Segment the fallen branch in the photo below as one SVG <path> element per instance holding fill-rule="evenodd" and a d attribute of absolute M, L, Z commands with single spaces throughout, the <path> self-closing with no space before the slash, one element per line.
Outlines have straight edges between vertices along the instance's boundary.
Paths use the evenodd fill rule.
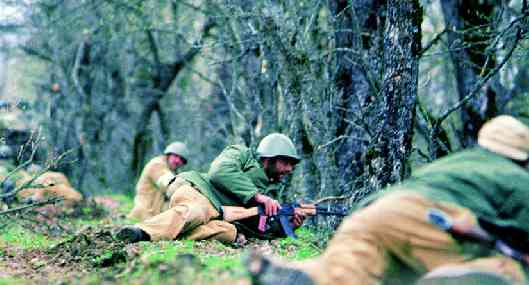
<path fill-rule="evenodd" d="M 0 212 L 0 215 L 10 214 L 22 211 L 26 209 L 34 208 L 45 205 L 52 204 L 56 203 L 57 202 L 65 200 L 62 198 L 54 198 L 46 201 L 39 202 L 25 205 L 20 207 L 10 209 L 3 211 Z"/>

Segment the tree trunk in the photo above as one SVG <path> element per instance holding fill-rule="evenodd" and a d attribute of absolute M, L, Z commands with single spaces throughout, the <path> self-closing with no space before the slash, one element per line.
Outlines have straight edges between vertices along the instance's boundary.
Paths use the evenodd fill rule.
<path fill-rule="evenodd" d="M 380 115 L 383 119 L 381 132 L 378 136 L 376 146 L 370 154 L 370 160 L 369 165 L 371 176 L 369 180 L 369 185 L 373 192 L 388 184 L 398 182 L 410 172 L 407 162 L 412 146 L 413 126 L 418 86 L 418 55 L 421 43 L 421 32 L 422 10 L 418 0 L 403 1 L 389 0 L 387 10 L 387 18 L 384 45 L 384 77 L 382 95 L 384 99 L 382 112 Z"/>
<path fill-rule="evenodd" d="M 144 104 L 143 109 L 139 116 L 136 126 L 136 133 L 133 139 L 133 151 L 131 167 L 133 176 L 136 177 L 140 174 L 145 163 L 147 151 L 152 143 L 152 139 L 149 134 L 148 129 L 149 125 L 152 115 L 156 110 L 160 108 L 159 103 L 161 96 L 154 94 L 156 95 L 150 95 Z"/>
<path fill-rule="evenodd" d="M 454 0 L 443 0 L 441 2 L 447 34 L 449 52 L 455 73 L 459 101 L 470 93 L 475 83 L 479 78 L 479 74 L 487 74 L 489 70 L 495 67 L 495 54 L 491 51 L 487 51 L 489 36 L 483 31 L 484 27 L 491 25 L 495 4 L 490 1 L 472 0 L 468 1 Z M 463 147 L 475 145 L 478 130 L 487 119 L 497 114 L 495 102 L 496 93 L 488 86 L 484 95 L 473 98 L 461 109 L 460 115 L 463 128 L 459 134 L 459 138 Z"/>
<path fill-rule="evenodd" d="M 354 1 L 336 0 L 329 2 L 329 7 L 334 17 L 335 43 L 337 49 L 336 56 L 337 69 L 335 76 L 336 87 L 341 95 L 341 102 L 337 109 L 339 113 L 336 136 L 345 138 L 338 143 L 338 147 L 335 153 L 335 158 L 338 169 L 338 185 L 340 193 L 345 193 L 355 188 L 355 180 L 362 175 L 364 167 L 363 154 L 366 150 L 367 142 L 362 139 L 368 136 L 366 129 L 358 126 L 369 125 L 362 123 L 364 110 L 369 97 L 375 95 L 377 91 L 372 86 L 367 74 L 381 74 L 381 64 L 384 26 L 385 20 L 385 1 L 368 0 Z M 360 51 L 361 55 L 355 55 L 353 51 Z M 363 56 L 368 58 L 366 65 Z"/>

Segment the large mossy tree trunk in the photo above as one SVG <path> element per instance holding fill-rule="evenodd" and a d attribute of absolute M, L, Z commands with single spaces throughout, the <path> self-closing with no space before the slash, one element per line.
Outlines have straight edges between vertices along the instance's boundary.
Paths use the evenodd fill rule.
<path fill-rule="evenodd" d="M 385 18 L 386 1 L 370 0 L 352 1 L 337 0 L 329 2 L 329 8 L 333 17 L 335 45 L 337 49 L 336 54 L 335 80 L 337 91 L 342 96 L 337 110 L 339 114 L 336 132 L 336 138 L 341 138 L 337 143 L 335 158 L 338 170 L 338 186 L 340 194 L 345 194 L 355 189 L 362 184 L 365 162 L 364 157 L 368 144 L 369 131 L 370 119 L 365 116 L 365 110 L 377 93 L 377 84 L 383 79 L 372 75 L 382 74 L 383 40 Z"/>
<path fill-rule="evenodd" d="M 421 45 L 421 33 L 422 11 L 419 0 L 407 1 L 389 0 L 387 7 L 387 17 L 384 44 L 384 78 L 380 94 L 383 98 L 381 111 L 378 115 L 382 118 L 380 131 L 376 136 L 376 143 L 368 154 L 369 160 L 369 188 L 375 191 L 386 185 L 401 181 L 409 172 L 407 161 L 412 148 L 413 126 L 418 86 L 418 55 Z"/>

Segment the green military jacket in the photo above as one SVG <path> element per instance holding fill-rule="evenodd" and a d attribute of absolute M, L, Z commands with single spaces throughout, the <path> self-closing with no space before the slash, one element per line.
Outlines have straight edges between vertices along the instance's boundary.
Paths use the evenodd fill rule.
<path fill-rule="evenodd" d="M 211 164 L 208 173 L 201 173 L 194 171 L 183 172 L 179 176 L 183 178 L 201 191 L 202 194 L 206 196 L 220 213 L 222 205 L 233 206 L 242 206 L 247 205 L 252 198 L 258 193 L 264 194 L 274 191 L 282 185 L 278 182 L 269 180 L 260 162 L 252 150 L 242 145 L 232 145 L 225 148 L 221 153 Z"/>
<path fill-rule="evenodd" d="M 411 178 L 396 188 L 406 189 L 403 191 L 417 191 L 433 200 L 451 202 L 471 209 L 477 216 L 482 217 L 499 225 L 513 226 L 529 232 L 529 172 L 509 159 L 481 148 L 477 147 L 472 149 L 460 152 L 440 159 L 416 171 Z"/>

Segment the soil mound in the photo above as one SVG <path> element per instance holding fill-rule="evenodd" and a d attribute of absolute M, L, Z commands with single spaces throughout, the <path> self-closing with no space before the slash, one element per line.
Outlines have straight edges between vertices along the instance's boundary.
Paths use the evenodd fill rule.
<path fill-rule="evenodd" d="M 49 250 L 49 253 L 58 264 L 64 264 L 79 263 L 86 266 L 97 267 L 108 267 L 123 262 L 127 261 L 126 245 L 122 242 L 114 238 L 111 231 L 106 229 L 95 229 L 88 227 L 70 238 L 56 245 Z"/>

